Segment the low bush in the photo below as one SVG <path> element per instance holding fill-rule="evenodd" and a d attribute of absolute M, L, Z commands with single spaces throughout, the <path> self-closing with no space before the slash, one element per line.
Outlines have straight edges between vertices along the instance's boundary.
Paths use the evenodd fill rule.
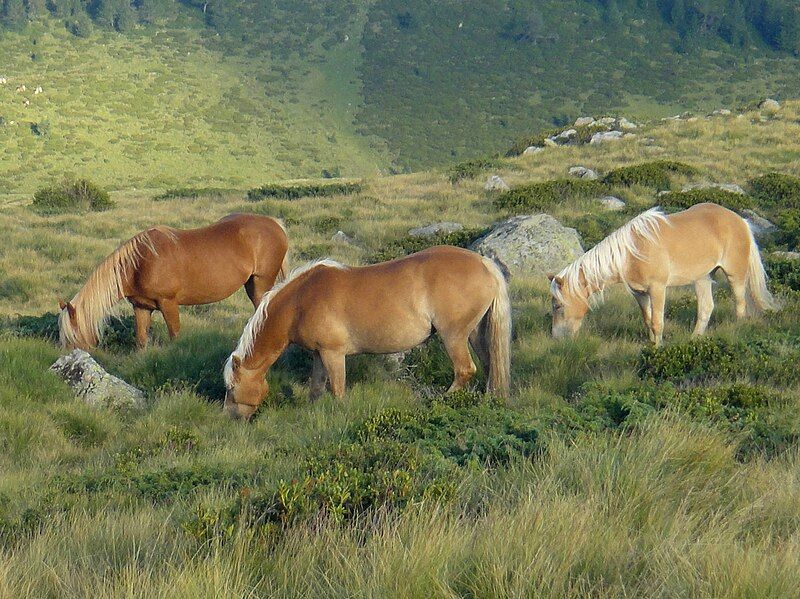
<path fill-rule="evenodd" d="M 496 159 L 474 159 L 453 165 L 447 171 L 448 180 L 454 184 L 465 179 L 473 179 L 483 172 L 488 170 L 501 168 L 506 165 L 503 161 Z"/>
<path fill-rule="evenodd" d="M 585 214 L 581 216 L 567 221 L 567 225 L 576 229 L 580 235 L 583 242 L 584 248 L 589 249 L 598 243 L 615 230 L 626 223 L 630 218 L 630 214 L 624 211 L 615 211 L 596 214 Z"/>
<path fill-rule="evenodd" d="M 448 245 L 466 248 L 489 231 L 489 228 L 466 228 L 449 233 L 441 233 L 433 236 L 421 237 L 408 236 L 399 240 L 394 241 L 372 254 L 369 258 L 370 263 L 390 260 L 411 254 L 438 245 Z"/>
<path fill-rule="evenodd" d="M 558 204 L 572 200 L 589 198 L 599 196 L 609 191 L 608 186 L 602 182 L 594 180 L 572 179 L 559 179 L 515 187 L 497 196 L 494 201 L 494 205 L 497 209 L 516 213 L 530 211 L 540 211 L 547 210 Z"/>
<path fill-rule="evenodd" d="M 800 177 L 773 172 L 749 181 L 750 193 L 758 202 L 758 204 L 767 208 L 782 209 L 794 208 L 800 210 Z"/>
<path fill-rule="evenodd" d="M 685 209 L 699 203 L 710 202 L 720 205 L 735 211 L 753 207 L 753 201 L 749 196 L 736 193 L 717 188 L 710 187 L 702 189 L 694 189 L 686 191 L 676 192 L 671 192 L 661 195 L 658 201 L 660 205 L 667 209 Z"/>
<path fill-rule="evenodd" d="M 560 133 L 563 129 L 554 129 L 540 132 L 521 138 L 512 145 L 506 153 L 507 158 L 508 157 L 520 156 L 529 146 L 543 146 L 546 139 Z"/>
<path fill-rule="evenodd" d="M 765 268 L 771 285 L 781 288 L 785 288 L 796 292 L 800 292 L 800 260 L 793 259 L 781 258 L 774 256 L 769 256 L 764 261 Z"/>
<path fill-rule="evenodd" d="M 257 201 L 268 199 L 278 199 L 293 200 L 305 197 L 324 197 L 338 195 L 352 195 L 360 193 L 363 189 L 363 184 L 359 182 L 336 182 L 338 183 L 278 184 L 270 184 L 248 191 L 247 196 L 250 201 Z"/>
<path fill-rule="evenodd" d="M 650 162 L 633 165 L 612 170 L 602 179 L 608 186 L 629 186 L 638 185 L 663 190 L 669 189 L 672 175 L 682 175 L 689 176 L 699 172 L 695 167 L 679 162 L 663 160 Z"/>
<path fill-rule="evenodd" d="M 789 208 L 791 209 L 781 211 L 778 215 L 776 219 L 779 229 L 775 237 L 776 243 L 784 245 L 790 250 L 794 250 L 800 248 L 800 209 L 796 208 Z"/>
<path fill-rule="evenodd" d="M 224 192 L 225 190 L 217 188 L 199 188 L 185 187 L 183 188 L 173 188 L 165 190 L 164 192 L 153 197 L 153 201 L 161 201 L 175 199 L 195 199 L 207 196 L 218 195 Z"/>
<path fill-rule="evenodd" d="M 59 184 L 39 189 L 34 195 L 33 206 L 36 210 L 42 213 L 59 213 L 88 211 L 103 211 L 113 206 L 108 193 L 97 185 L 86 179 L 80 179 L 74 180 L 68 179 Z"/>

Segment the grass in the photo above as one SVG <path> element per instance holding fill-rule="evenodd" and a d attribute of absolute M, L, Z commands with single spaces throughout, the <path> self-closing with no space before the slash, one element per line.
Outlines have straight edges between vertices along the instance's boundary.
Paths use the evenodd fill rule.
<path fill-rule="evenodd" d="M 149 349 L 135 352 L 128 307 L 95 357 L 101 364 L 147 392 L 151 402 L 139 413 L 100 412 L 79 403 L 47 369 L 60 353 L 52 338 L 57 296 L 71 297 L 95 266 L 118 242 L 151 225 L 198 226 L 237 210 L 282 217 L 291 240 L 290 267 L 323 255 L 354 264 L 415 249 L 407 230 L 444 219 L 464 224 L 460 243 L 504 217 L 477 177 L 451 185 L 446 172 L 422 172 L 392 177 L 367 176 L 352 195 L 247 200 L 246 193 L 201 180 L 189 190 L 166 193 L 166 187 L 112 192 L 111 209 L 83 214 L 40 214 L 30 209 L 30 196 L 0 196 L 0 387 L 0 596 L 256 596 L 794 596 L 800 560 L 800 387 L 795 371 L 800 330 L 797 266 L 785 259 L 769 259 L 768 268 L 787 305 L 781 313 L 736 324 L 726 283 L 715 287 L 717 307 L 707 339 L 691 340 L 695 301 L 688 290 L 669 291 L 665 349 L 649 349 L 637 305 L 620 287 L 609 290 L 606 303 L 590 314 L 578 338 L 561 342 L 550 339 L 547 279 L 519 276 L 510 283 L 515 325 L 512 397 L 503 405 L 474 394 L 441 402 L 441 392 L 448 384 L 447 360 L 436 342 L 410 352 L 397 373 L 375 356 L 348 359 L 349 385 L 345 401 L 308 398 L 309 358 L 290 350 L 271 374 L 271 394 L 252 424 L 233 423 L 221 414 L 221 367 L 253 309 L 243 292 L 210 306 L 183 309 L 181 338 L 171 343 L 158 317 Z M 541 154 L 508 159 L 496 172 L 514 187 L 557 180 L 575 163 L 603 172 L 656 160 L 687 162 L 698 171 L 669 178 L 672 192 L 689 182 L 739 183 L 773 172 L 799 176 L 793 141 L 800 133 L 800 104 L 788 101 L 775 119 L 762 123 L 753 112 L 740 119 L 649 124 L 634 138 L 611 145 L 549 148 Z M 606 213 L 589 197 L 549 204 L 548 211 L 595 240 L 656 202 L 656 188 L 638 184 L 613 189 L 628 204 L 622 213 Z M 351 246 L 330 241 L 339 228 L 356 240 Z"/>

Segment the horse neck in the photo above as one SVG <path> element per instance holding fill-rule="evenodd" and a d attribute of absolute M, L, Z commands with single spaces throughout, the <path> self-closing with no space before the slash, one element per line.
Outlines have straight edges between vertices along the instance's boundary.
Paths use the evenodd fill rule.
<path fill-rule="evenodd" d="M 249 355 L 244 361 L 244 367 L 248 369 L 266 372 L 277 360 L 289 344 L 290 340 L 290 330 L 293 318 L 293 312 L 288 305 L 281 300 L 280 295 L 271 299 L 267 316 L 255 337 L 252 350 Z"/>

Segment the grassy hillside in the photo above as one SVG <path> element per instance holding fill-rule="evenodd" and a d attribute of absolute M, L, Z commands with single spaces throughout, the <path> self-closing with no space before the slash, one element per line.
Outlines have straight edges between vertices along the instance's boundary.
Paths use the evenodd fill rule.
<path fill-rule="evenodd" d="M 799 357 L 798 266 L 770 261 L 773 284 L 787 304 L 781 313 L 736 324 L 726 283 L 716 286 L 717 307 L 707 339 L 691 342 L 694 300 L 685 289 L 669 292 L 665 348 L 649 349 L 636 304 L 622 289 L 613 290 L 576 339 L 557 343 L 548 335 L 549 303 L 546 280 L 517 276 L 511 283 L 515 325 L 512 398 L 504 406 L 473 393 L 442 400 L 449 377 L 447 360 L 435 342 L 410 354 L 400 380 L 378 356 L 349 361 L 347 399 L 308 401 L 308 358 L 291 351 L 271 374 L 272 392 L 253 424 L 232 423 L 220 414 L 221 366 L 251 312 L 243 292 L 214 305 L 183 310 L 183 336 L 171 344 L 159 319 L 152 347 L 135 353 L 127 310 L 96 357 L 103 365 L 149 392 L 153 403 L 142 413 L 104 413 L 79 404 L 47 368 L 60 352 L 50 339 L 57 295 L 72 295 L 98 261 L 121 240 L 156 222 L 178 226 L 196 226 L 235 210 L 280 216 L 288 225 L 293 266 L 324 255 L 359 264 L 409 249 L 408 228 L 449 219 L 480 230 L 515 210 L 481 188 L 486 175 L 496 171 L 516 188 L 539 182 L 562 194 L 524 196 L 594 240 L 659 200 L 649 182 L 628 186 L 618 172 L 610 189 L 629 204 L 624 212 L 611 214 L 561 180 L 576 163 L 606 172 L 655 159 L 681 161 L 697 170 L 667 180 L 673 192 L 695 181 L 739 183 L 754 193 L 746 199 L 791 231 L 790 208 L 800 208 L 800 195 L 787 178 L 766 197 L 748 181 L 772 171 L 799 176 L 800 103 L 790 101 L 773 117 L 754 112 L 723 118 L 651 124 L 617 144 L 550 148 L 539 154 L 503 160 L 475 178 L 451 183 L 447 172 L 368 178 L 356 196 L 249 202 L 243 192 L 217 192 L 157 201 L 142 191 L 113 192 L 114 208 L 99 213 L 41 215 L 20 195 L 0 196 L 0 316 L 0 594 L 12 596 L 464 596 L 795 596 L 800 555 L 800 481 L 798 475 L 800 380 L 794 367 Z M 764 250 L 796 249 L 797 237 L 768 243 Z M 338 229 L 355 238 L 352 246 L 330 240 Z"/>

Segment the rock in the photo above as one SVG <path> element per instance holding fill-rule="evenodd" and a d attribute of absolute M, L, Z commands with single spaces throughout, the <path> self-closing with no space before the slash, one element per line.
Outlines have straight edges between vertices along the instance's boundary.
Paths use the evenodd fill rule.
<path fill-rule="evenodd" d="M 582 127 L 592 125 L 597 121 L 592 117 L 580 117 L 574 122 L 574 127 Z"/>
<path fill-rule="evenodd" d="M 339 230 L 331 237 L 331 241 L 348 245 L 357 245 L 353 239 L 341 230 Z"/>
<path fill-rule="evenodd" d="M 685 192 L 697 189 L 703 189 L 714 188 L 741 195 L 746 195 L 745 190 L 740 186 L 736 184 L 700 182 L 698 183 L 691 183 L 684 186 L 681 191 Z"/>
<path fill-rule="evenodd" d="M 601 125 L 610 126 L 611 126 L 615 123 L 617 119 L 614 117 L 604 117 L 602 118 L 597 120 L 596 122 Z"/>
<path fill-rule="evenodd" d="M 772 251 L 772 256 L 779 259 L 792 260 L 800 260 L 800 252 L 794 251 Z"/>
<path fill-rule="evenodd" d="M 417 237 L 432 237 L 441 234 L 447 234 L 464 229 L 463 228 L 463 224 L 452 222 L 438 222 L 422 227 L 414 228 L 408 231 L 410 236 Z"/>
<path fill-rule="evenodd" d="M 732 114 L 731 110 L 727 109 L 716 109 L 718 110 L 714 110 L 711 114 L 713 116 L 729 116 Z"/>
<path fill-rule="evenodd" d="M 117 409 L 139 409 L 145 407 L 146 399 L 144 392 L 130 385 L 121 379 L 107 372 L 85 351 L 77 349 L 59 359 L 49 368 L 67 382 L 78 397 L 88 404 L 97 407 Z"/>
<path fill-rule="evenodd" d="M 523 151 L 523 155 L 531 155 L 536 154 L 542 152 L 546 148 L 539 146 L 529 146 Z"/>
<path fill-rule="evenodd" d="M 491 175 L 484 185 L 484 190 L 489 191 L 506 191 L 510 189 L 509 185 L 498 175 Z"/>
<path fill-rule="evenodd" d="M 568 129 L 550 138 L 557 144 L 562 145 L 569 143 L 572 139 L 577 137 L 577 130 L 573 129 Z"/>
<path fill-rule="evenodd" d="M 551 138 L 546 138 L 544 141 L 544 145 L 547 147 L 555 147 L 559 145 Z"/>
<path fill-rule="evenodd" d="M 469 248 L 496 261 L 504 270 L 513 275 L 531 274 L 542 275 L 559 270 L 583 254 L 580 237 L 574 229 L 565 227 L 550 215 L 544 214 L 511 217 L 497 225 L 490 233 L 473 243 Z"/>
<path fill-rule="evenodd" d="M 626 205 L 624 201 L 614 196 L 603 196 L 597 200 L 606 210 L 611 211 L 616 211 L 624 209 Z"/>
<path fill-rule="evenodd" d="M 634 130 L 638 128 L 636 124 L 623 117 L 617 120 L 616 126 L 619 130 L 626 131 Z"/>
<path fill-rule="evenodd" d="M 623 135 L 622 131 L 608 131 L 606 132 L 599 132 L 594 134 L 591 139 L 589 143 L 592 144 L 599 144 L 604 143 L 610 141 L 617 141 L 622 139 Z"/>
<path fill-rule="evenodd" d="M 743 217 L 750 227 L 756 239 L 760 240 L 770 236 L 778 230 L 777 226 L 767 219 L 759 215 L 754 211 L 749 209 L 745 209 L 741 211 Z"/>
<path fill-rule="evenodd" d="M 761 102 L 758 106 L 761 110 L 768 114 L 775 114 L 780 110 L 781 106 L 779 102 L 771 98 L 767 98 Z"/>
<path fill-rule="evenodd" d="M 598 179 L 598 176 L 596 172 L 590 169 L 583 166 L 573 166 L 568 171 L 571 176 L 583 179 L 592 180 Z"/>

